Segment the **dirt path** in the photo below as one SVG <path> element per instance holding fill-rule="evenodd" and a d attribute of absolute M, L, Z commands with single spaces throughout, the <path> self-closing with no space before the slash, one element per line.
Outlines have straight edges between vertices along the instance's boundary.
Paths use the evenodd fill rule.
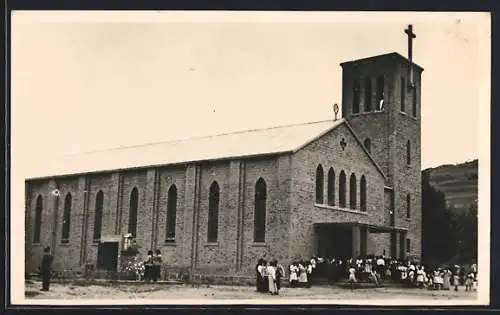
<path fill-rule="evenodd" d="M 67 284 L 52 284 L 49 292 L 40 291 L 41 282 L 27 283 L 25 288 L 26 298 L 41 299 L 161 299 L 165 300 L 174 299 L 273 299 L 301 299 L 316 300 L 320 299 L 341 300 L 369 300 L 392 299 L 468 300 L 477 298 L 476 292 L 466 292 L 462 286 L 458 292 L 451 291 L 431 291 L 424 289 L 400 288 L 372 288 L 351 290 L 332 286 L 319 286 L 308 289 L 302 288 L 282 288 L 279 297 L 257 293 L 253 287 L 245 286 L 215 286 L 194 288 L 182 285 L 161 285 L 157 284 L 129 285 L 91 285 L 87 286 Z"/>

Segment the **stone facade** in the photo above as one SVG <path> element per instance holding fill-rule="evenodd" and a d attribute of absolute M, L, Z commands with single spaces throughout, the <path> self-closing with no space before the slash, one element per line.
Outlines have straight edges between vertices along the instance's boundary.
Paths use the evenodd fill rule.
<path fill-rule="evenodd" d="M 251 273 L 258 258 L 275 258 L 286 264 L 294 259 L 307 258 L 317 253 L 320 240 L 323 245 L 329 242 L 328 237 L 317 232 L 317 224 L 351 223 L 353 254 L 386 254 L 401 246 L 401 237 L 391 241 L 391 228 L 398 229 L 398 234 L 410 240 L 412 255 L 420 257 L 421 219 L 420 166 L 420 109 L 416 118 L 399 112 L 397 79 L 403 71 L 401 58 L 380 57 L 377 62 L 344 65 L 344 89 L 343 112 L 345 122 L 291 153 L 150 167 L 137 169 L 26 180 L 26 272 L 35 272 L 41 259 L 43 247 L 51 246 L 54 252 L 54 268 L 61 270 L 81 270 L 85 264 L 98 264 L 98 241 L 93 241 L 97 194 L 103 192 L 103 207 L 101 241 L 109 240 L 121 242 L 122 236 L 128 232 L 131 192 L 135 187 L 138 192 L 137 234 L 136 239 L 142 254 L 151 249 L 161 249 L 165 265 L 233 273 Z M 388 104 L 385 112 L 350 115 L 349 82 L 355 77 L 379 70 L 392 80 L 386 80 Z M 266 209 L 265 242 L 254 242 L 255 185 L 260 178 L 266 182 Z M 210 187 L 215 181 L 220 188 L 217 242 L 208 242 L 207 234 Z M 175 238 L 167 240 L 166 233 L 167 221 L 168 191 L 174 184 L 177 192 L 176 201 Z M 65 197 L 69 192 L 72 197 L 70 235 L 67 244 L 61 240 Z M 324 173 L 323 187 L 324 203 L 315 203 L 316 181 L 316 167 L 322 166 Z M 341 208 L 338 203 L 339 173 L 345 171 L 347 206 Z M 40 242 L 34 243 L 34 236 L 37 202 L 42 197 L 41 234 Z M 335 171 L 335 203 L 327 205 L 329 168 Z M 350 189 L 349 180 L 352 173 L 356 178 L 356 208 L 351 210 L 349 204 Z M 361 192 L 360 185 L 361 175 L 366 178 L 366 212 L 360 209 Z M 363 146 L 363 141 L 367 136 L 372 139 L 371 155 Z M 406 163 L 406 142 L 411 142 L 411 164 Z M 406 200 L 408 193 L 411 197 L 411 216 L 407 219 Z M 416 72 L 416 84 L 420 92 L 420 72 Z M 59 198 L 50 194 L 55 188 L 61 192 Z M 392 209 L 395 214 L 393 224 L 389 213 Z"/>
<path fill-rule="evenodd" d="M 395 215 L 394 226 L 407 229 L 406 239 L 410 241 L 409 255 L 421 257 L 421 105 L 421 77 L 423 69 L 413 64 L 413 78 L 416 92 L 415 111 L 413 109 L 413 91 L 407 87 L 402 87 L 403 82 L 406 86 L 410 80 L 410 76 L 408 72 L 408 60 L 397 54 L 393 53 L 377 57 L 350 62 L 343 64 L 343 117 L 347 119 L 357 134 L 363 141 L 368 138 L 371 140 L 371 154 L 387 176 L 386 186 L 392 187 L 394 210 Z M 379 102 L 376 98 L 376 81 L 379 76 L 384 76 L 384 111 L 376 111 L 364 112 L 365 88 L 361 83 L 361 101 L 359 113 L 353 112 L 353 81 L 364 82 L 369 78 L 372 84 L 371 92 L 372 108 Z M 410 142 L 410 163 L 407 164 L 407 142 Z M 410 195 L 410 217 L 407 216 L 407 195 Z M 400 248 L 400 239 L 398 238 L 396 247 Z"/>

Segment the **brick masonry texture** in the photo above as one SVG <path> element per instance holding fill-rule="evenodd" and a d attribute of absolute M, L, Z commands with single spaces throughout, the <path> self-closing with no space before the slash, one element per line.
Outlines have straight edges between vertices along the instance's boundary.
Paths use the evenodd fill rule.
<path fill-rule="evenodd" d="M 138 191 L 137 239 L 142 254 L 156 248 L 162 251 L 165 265 L 236 274 L 251 274 L 258 258 L 275 258 L 286 264 L 295 259 L 306 258 L 316 254 L 318 237 L 314 227 L 316 223 L 355 222 L 389 226 L 391 197 L 394 193 L 395 226 L 408 229 L 407 237 L 411 242 L 410 254 L 419 257 L 421 253 L 421 214 L 420 107 L 415 118 L 411 116 L 411 108 L 407 105 L 408 113 L 400 113 L 400 77 L 406 75 L 404 64 L 399 60 L 383 58 L 372 62 L 345 65 L 343 72 L 343 115 L 356 134 L 344 123 L 293 154 L 276 155 L 230 160 L 223 160 L 89 174 L 26 181 L 26 272 L 35 272 L 41 260 L 43 247 L 50 246 L 54 249 L 54 269 L 81 270 L 86 263 L 96 264 L 98 247 L 93 238 L 97 193 L 102 190 L 104 198 L 101 239 L 120 240 L 128 231 L 131 192 L 136 187 Z M 350 110 L 352 102 L 351 83 L 354 78 L 365 78 L 368 74 L 375 79 L 380 73 L 385 75 L 386 108 L 385 112 L 352 114 Z M 265 243 L 254 243 L 255 184 L 260 178 L 265 181 L 267 189 Z M 207 236 L 209 189 L 213 182 L 218 182 L 220 194 L 217 241 L 208 243 Z M 355 173 L 357 188 L 357 206 L 354 210 L 338 208 L 339 173 L 343 170 L 346 175 L 346 199 L 348 208 L 350 191 L 349 178 Z M 175 240 L 166 241 L 168 191 L 173 184 L 177 189 Z M 367 254 L 390 254 L 390 234 L 369 233 L 367 239 Z M 68 243 L 61 243 L 64 199 L 69 192 L 72 197 L 70 236 Z M 324 204 L 315 204 L 315 172 L 320 163 L 324 169 Z M 36 201 L 39 195 L 43 198 L 41 241 L 33 244 Z M 332 167 L 335 173 L 335 205 L 327 206 L 328 171 Z M 362 174 L 367 180 L 367 212 L 360 212 L 360 181 Z M 383 174 L 377 168 L 361 144 L 368 136 L 371 140 L 371 155 Z M 406 217 L 406 195 L 411 195 L 411 218 Z M 406 164 L 406 143 L 409 139 L 411 146 L 411 164 Z M 419 92 L 417 104 L 420 104 L 420 73 L 416 71 L 415 80 Z M 51 191 L 57 188 L 61 193 L 58 204 Z M 347 145 L 344 150 L 340 144 L 343 139 Z M 407 96 L 406 105 L 411 103 L 411 98 Z M 362 96 L 360 110 L 364 109 Z"/>

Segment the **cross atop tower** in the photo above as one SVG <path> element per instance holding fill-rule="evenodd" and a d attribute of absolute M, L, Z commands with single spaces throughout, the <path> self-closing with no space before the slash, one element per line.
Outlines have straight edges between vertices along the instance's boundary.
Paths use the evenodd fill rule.
<path fill-rule="evenodd" d="M 413 32 L 413 28 L 411 24 L 409 24 L 407 29 L 404 30 L 408 37 L 408 49 L 409 69 L 410 78 L 409 85 L 410 83 L 410 88 L 414 88 L 413 73 L 413 66 L 412 57 L 413 41 L 416 37 L 416 36 Z"/>

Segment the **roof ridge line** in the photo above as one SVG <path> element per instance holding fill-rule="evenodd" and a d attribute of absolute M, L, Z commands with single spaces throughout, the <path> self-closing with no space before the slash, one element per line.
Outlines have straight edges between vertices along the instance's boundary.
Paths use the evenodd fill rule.
<path fill-rule="evenodd" d="M 115 147 L 113 148 L 101 149 L 83 152 L 67 154 L 61 157 L 70 157 L 100 152 L 104 152 L 125 149 L 143 147 L 159 144 L 171 143 L 197 139 L 202 139 L 218 137 L 236 134 L 269 130 L 283 128 L 302 125 L 308 125 L 327 122 L 334 120 L 329 119 L 327 120 L 322 120 L 306 122 L 298 123 L 294 123 L 283 125 L 269 127 L 250 129 L 233 131 L 210 135 L 198 136 L 160 141 L 151 142 L 142 144 L 130 145 Z"/>

